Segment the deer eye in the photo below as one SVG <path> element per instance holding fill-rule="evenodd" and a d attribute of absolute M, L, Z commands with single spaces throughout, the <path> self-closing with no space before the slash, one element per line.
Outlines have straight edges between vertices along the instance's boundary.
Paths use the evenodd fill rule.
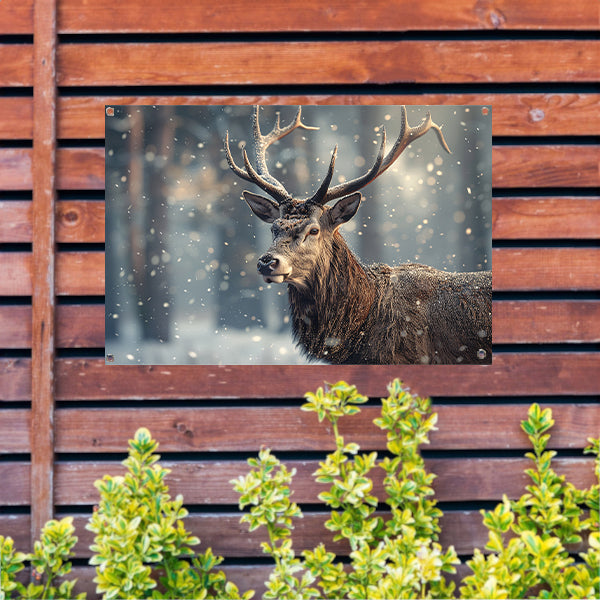
<path fill-rule="evenodd" d="M 319 229 L 315 227 L 313 228 L 311 228 L 309 232 L 310 235 L 318 235 L 319 233 Z"/>

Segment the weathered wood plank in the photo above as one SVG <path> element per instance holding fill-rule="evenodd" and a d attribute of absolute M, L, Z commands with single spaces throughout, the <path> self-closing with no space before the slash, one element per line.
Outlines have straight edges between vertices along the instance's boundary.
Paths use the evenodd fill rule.
<path fill-rule="evenodd" d="M 511 499 L 521 497 L 530 479 L 523 471 L 531 466 L 531 461 L 524 458 L 454 458 L 450 459 L 425 459 L 426 468 L 437 475 L 433 485 L 438 501 L 500 501 L 504 493 Z M 233 490 L 230 481 L 247 472 L 249 468 L 244 461 L 207 461 L 180 463 L 164 461 L 163 465 L 172 471 L 165 480 L 172 495 L 182 494 L 187 505 L 208 505 L 212 504 L 237 505 L 239 497 Z M 56 467 L 56 505 L 96 505 L 100 497 L 93 483 L 105 474 L 122 474 L 125 470 L 117 463 L 59 462 Z M 319 465 L 319 461 L 286 461 L 286 466 L 297 469 L 297 474 L 291 487 L 294 491 L 294 501 L 301 503 L 319 504 L 318 494 L 328 488 L 315 482 L 313 475 Z M 593 458 L 554 458 L 553 468 L 578 487 L 589 487 L 594 483 Z M 382 485 L 383 471 L 378 469 L 373 473 L 374 495 L 381 498 L 384 494 Z M 0 498 L 7 493 L 0 489 Z"/>
<path fill-rule="evenodd" d="M 57 203 L 56 221 L 57 231 L 57 242 L 87 242 L 102 243 L 105 239 L 105 205 L 103 201 L 70 201 L 64 200 Z"/>
<path fill-rule="evenodd" d="M 4 201 L 0 200 L 0 243 L 18 243 L 22 242 L 27 243 L 32 241 L 32 224 L 31 201 Z"/>
<path fill-rule="evenodd" d="M 497 248 L 492 251 L 493 279 L 493 289 L 498 291 L 567 290 L 597 290 L 600 285 L 600 274 L 597 267 L 600 262 L 600 248 L 564 248 Z"/>
<path fill-rule="evenodd" d="M 494 344 L 525 343 L 592 343 L 600 341 L 600 301 L 567 301 L 493 301 L 493 314 Z M 104 331 L 105 305 L 61 305 L 57 307 L 56 346 L 62 348 L 102 348 L 105 342 Z M 31 344 L 31 307 L 24 305 L 0 305 L 0 331 L 2 331 L 1 346 L 5 348 L 29 348 Z"/>
<path fill-rule="evenodd" d="M 56 182 L 56 48 L 57 44 L 56 21 L 57 0 L 45 0 L 34 5 L 34 38 L 33 157 L 33 190 L 32 213 L 33 252 L 32 287 L 32 392 L 31 427 L 35 434 L 31 439 L 31 540 L 37 539 L 46 522 L 52 518 L 54 510 L 54 384 L 55 332 L 55 266 L 56 244 L 55 240 Z"/>
<path fill-rule="evenodd" d="M 33 0 L 4 0 L 0 8 L 0 34 L 24 34 L 33 33 Z"/>
<path fill-rule="evenodd" d="M 104 295 L 104 252 L 62 252 L 57 256 L 56 273 L 56 294 L 61 295 Z M 7 275 L 0 280 L 0 295 L 17 296 L 29 296 L 32 292 L 32 254 L 25 252 L 12 252 L 0 254 L 0 271 Z"/>
<path fill-rule="evenodd" d="M 525 198 L 495 197 L 492 204 L 492 213 L 493 239 L 597 239 L 600 229 L 600 198 L 554 197 L 529 197 Z"/>
<path fill-rule="evenodd" d="M 75 0 L 66 0 L 59 4 L 59 28 L 61 33 L 104 32 L 189 32 L 216 33 L 220 32 L 363 31 L 458 30 L 483 29 L 593 29 L 597 16 L 592 0 L 583 0 L 570 7 L 555 1 L 544 3 L 540 0 L 530 1 L 525 7 L 516 0 L 503 0 L 492 5 L 483 3 L 474 4 L 468 0 L 455 0 L 451 11 L 443 0 L 437 0 L 407 5 L 397 5 L 379 0 L 372 1 L 360 0 L 350 5 L 342 0 L 334 0 L 326 5 L 315 0 L 310 0 L 299 5 L 281 0 L 262 1 L 250 11 L 243 0 L 231 0 L 220 5 L 218 10 L 204 3 L 192 3 L 181 6 L 165 4 L 159 0 L 132 0 L 116 5 L 105 0 L 83 5 Z"/>
<path fill-rule="evenodd" d="M 493 239 L 596 239 L 600 230 L 600 198 L 572 197 L 494 197 L 492 207 Z M 57 203 L 56 224 L 56 237 L 58 242 L 104 242 L 105 224 L 104 219 L 105 201 L 64 200 Z M 0 242 L 31 242 L 31 201 L 0 201 Z"/>
<path fill-rule="evenodd" d="M 8 462 L 0 462 L 0 480 L 4 483 L 0 488 L 0 506 L 26 506 L 30 505 L 31 499 L 31 483 L 30 479 L 31 473 L 30 462 L 6 461 Z M 31 534 L 28 530 L 27 535 Z"/>
<path fill-rule="evenodd" d="M 31 411 L 26 409 L 11 409 L 0 411 L 0 439 L 2 442 L 0 446 L 0 454 L 28 454 L 31 450 L 31 438 L 30 434 L 31 428 Z"/>
<path fill-rule="evenodd" d="M 434 367 L 415 365 L 401 367 L 389 366 L 264 366 L 259 369 L 249 366 L 169 366 L 163 367 L 106 365 L 102 359 L 61 359 L 57 361 L 57 398 L 61 400 L 100 399 L 138 399 L 223 398 L 298 398 L 324 384 L 342 379 L 354 383 L 363 394 L 376 397 L 385 396 L 388 382 L 398 377 L 419 394 L 435 396 L 505 396 L 509 390 L 514 396 L 545 395 L 581 395 L 598 393 L 600 385 L 596 376 L 600 363 L 600 356 L 595 353 L 560 353 L 499 353 L 494 356 L 492 365 L 460 366 L 439 365 Z"/>
<path fill-rule="evenodd" d="M 104 137 L 105 120 L 104 105 L 178 105 L 279 104 L 326 104 L 341 105 L 345 104 L 382 105 L 412 104 L 437 105 L 491 105 L 493 109 L 492 132 L 494 136 L 585 135 L 600 134 L 600 124 L 596 116 L 600 107 L 600 95 L 596 94 L 437 94 L 409 95 L 359 95 L 221 96 L 104 96 L 60 97 L 58 103 L 58 137 L 64 139 L 100 139 Z"/>
<path fill-rule="evenodd" d="M 58 81 L 61 86 L 178 85 L 231 85 L 333 84 L 444 83 L 563 81 L 597 81 L 599 69 L 596 59 L 599 45 L 597 41 L 557 40 L 487 41 L 316 42 L 255 42 L 251 44 L 237 42 L 94 44 L 64 44 L 58 50 Z"/>
<path fill-rule="evenodd" d="M 0 148 L 0 190 L 15 190 L 19 191 L 32 189 L 32 150 L 25 148 Z"/>
<path fill-rule="evenodd" d="M 594 290 L 599 288 L 600 278 L 597 268 L 600 258 L 600 248 L 497 248 L 492 251 L 493 277 L 493 290 L 498 291 L 570 290 Z M 104 252 L 61 252 L 57 258 L 57 295 L 104 295 Z M 26 296 L 31 294 L 31 254 L 22 252 L 0 254 L 0 269 L 10 275 L 5 279 L 0 280 L 0 295 L 19 295 Z"/>
<path fill-rule="evenodd" d="M 550 146 L 536 145 L 534 146 L 495 146 L 492 150 L 493 165 L 492 182 L 495 187 L 592 187 L 600 185 L 600 178 L 598 172 L 598 163 L 600 159 L 600 147 L 581 145 Z M 104 148 L 60 148 L 57 153 L 57 188 L 67 190 L 104 190 Z M 11 190 L 31 190 L 31 149 L 0 149 L 0 189 Z"/>
<path fill-rule="evenodd" d="M 495 146 L 492 150 L 493 173 L 492 178 L 494 187 L 596 187 L 600 185 L 599 165 L 600 161 L 600 146 L 551 145 L 545 146 Z"/>
<path fill-rule="evenodd" d="M 0 139 L 7 140 L 30 140 L 33 136 L 33 100 L 29 97 L 4 97 L 0 99 L 0 114 L 2 117 L 0 120 Z"/>
<path fill-rule="evenodd" d="M 257 442 L 276 451 L 334 451 L 335 443 L 329 426 L 318 423 L 316 415 L 302 411 L 297 407 L 253 407 L 251 411 L 239 408 L 175 408 L 145 409 L 142 415 L 138 409 L 61 409 L 56 412 L 57 452 L 66 453 L 122 452 L 139 426 L 147 427 L 159 442 L 161 452 L 255 452 Z M 530 445 L 520 426 L 521 420 L 527 419 L 527 407 L 501 403 L 500 405 L 434 406 L 433 410 L 438 414 L 437 431 L 431 433 L 428 450 L 463 450 L 528 449 Z M 552 406 L 556 424 L 552 430 L 552 448 L 583 448 L 588 444 L 587 439 L 600 430 L 600 405 L 582 404 Z M 386 450 L 386 435 L 372 423 L 381 414 L 380 406 L 361 407 L 361 418 L 343 419 L 340 423 L 340 433 L 366 450 Z M 464 424 L 469 426 L 469 435 L 465 437 Z"/>
<path fill-rule="evenodd" d="M 0 87 L 31 87 L 33 84 L 33 48 L 31 44 L 0 44 Z"/>
<path fill-rule="evenodd" d="M 493 168 L 492 181 L 494 187 L 546 187 L 559 186 L 588 187 L 600 185 L 600 179 L 598 175 L 598 162 L 600 158 L 600 147 L 590 146 L 539 146 L 497 146 L 492 149 Z M 58 189 L 104 189 L 104 148 L 61 148 L 58 153 Z"/>
<path fill-rule="evenodd" d="M 80 201 L 65 200 L 56 202 L 56 242 L 104 242 L 105 226 L 104 201 Z M 0 243 L 32 242 L 32 203 L 28 201 L 0 201 Z"/>
<path fill-rule="evenodd" d="M 574 343 L 585 342 L 592 343 L 600 341 L 600 301 L 498 301 L 493 303 L 493 343 Z"/>
<path fill-rule="evenodd" d="M 424 395 L 460 397 L 483 396 L 505 396 L 509 391 L 513 396 L 564 395 L 596 395 L 600 387 L 596 376 L 600 365 L 598 353 L 498 353 L 490 366 L 408 366 L 404 367 L 354 366 L 345 367 L 323 366 L 267 366 L 257 369 L 252 366 L 234 366 L 224 367 L 202 366 L 154 367 L 147 366 L 107 367 L 103 359 L 57 359 L 57 400 L 141 399 L 146 400 L 233 398 L 256 399 L 265 398 L 301 398 L 306 391 L 313 390 L 327 382 L 343 379 L 357 385 L 361 393 L 375 397 L 385 396 L 387 383 L 398 376 L 416 392 Z M 30 359 L 0 359 L 0 401 L 30 400 Z"/>
<path fill-rule="evenodd" d="M 191 514 L 183 521 L 186 529 L 201 539 L 200 550 L 211 547 L 215 554 L 228 558 L 250 558 L 259 555 L 261 542 L 267 540 L 264 531 L 248 532 L 247 524 L 240 523 L 241 511 L 203 514 Z M 472 554 L 474 548 L 483 549 L 488 540 L 488 530 L 483 526 L 481 514 L 476 510 L 451 510 L 444 513 L 440 520 L 441 532 L 439 541 L 444 548 L 453 545 L 459 555 Z M 330 517 L 329 513 L 317 512 L 304 512 L 303 518 L 294 521 L 294 529 L 292 534 L 293 546 L 297 553 L 306 549 L 312 549 L 322 542 L 328 551 L 334 552 L 340 556 L 348 556 L 350 547 L 345 541 L 334 542 L 332 533 L 325 528 L 325 521 Z M 0 531 L 14 540 L 16 548 L 20 551 L 30 551 L 29 538 L 22 533 L 27 530 L 30 517 L 26 515 L 0 515 Z M 94 534 L 84 529 L 92 514 L 71 514 L 78 541 L 73 549 L 76 558 L 89 558 L 92 554 L 89 547 L 93 542 Z M 588 546 L 585 542 L 569 548 L 573 551 L 581 551 Z M 377 516 L 387 517 L 387 512 L 377 512 Z"/>

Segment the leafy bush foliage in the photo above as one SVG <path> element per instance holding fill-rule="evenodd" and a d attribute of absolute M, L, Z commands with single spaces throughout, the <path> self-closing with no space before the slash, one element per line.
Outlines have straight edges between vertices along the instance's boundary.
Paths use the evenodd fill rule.
<path fill-rule="evenodd" d="M 224 573 L 212 571 L 223 559 L 215 556 L 210 549 L 195 558 L 193 547 L 201 542 L 184 528 L 183 520 L 188 514 L 181 495 L 172 500 L 164 480 L 169 471 L 158 464 L 159 457 L 155 452 L 158 446 L 147 429 L 141 428 L 130 443 L 129 457 L 122 463 L 128 468 L 124 476 L 105 476 L 95 484 L 100 493 L 100 504 L 86 527 L 96 534 L 91 550 L 95 553 L 90 562 L 96 566 L 97 591 L 107 600 L 118 598 L 152 598 L 156 599 L 199 598 L 240 598 L 237 587 L 226 579 Z"/>
<path fill-rule="evenodd" d="M 525 471 L 532 481 L 518 501 L 504 497 L 494 510 L 481 512 L 489 536 L 484 552 L 477 549 L 466 565 L 470 572 L 455 589 L 456 567 L 460 562 L 453 547 L 442 548 L 439 541 L 441 511 L 437 506 L 432 485 L 435 475 L 427 472 L 418 448 L 427 442 L 438 421 L 429 399 L 413 395 L 397 379 L 388 386 L 388 397 L 382 400 L 381 416 L 373 422 L 387 435 L 387 456 L 380 460 L 376 453 L 361 453 L 358 444 L 344 439 L 339 429 L 339 419 L 357 415 L 367 399 L 344 381 L 307 395 L 303 410 L 316 413 L 319 423 L 328 420 L 336 446 L 313 475 L 325 488 L 318 497 L 331 511 L 325 525 L 334 540 L 347 541 L 350 561 L 342 561 L 322 544 L 297 556 L 292 543 L 294 520 L 303 517 L 299 506 L 291 500 L 294 470 L 289 470 L 267 448 L 248 461 L 250 472 L 232 481 L 250 531 L 265 527 L 268 537 L 261 550 L 275 561 L 263 598 L 299 599 L 306 598 L 600 598 L 599 484 L 580 491 L 551 468 L 555 452 L 547 449 L 553 422 L 551 410 L 533 404 L 521 425 L 534 450 L 526 454 L 533 466 Z M 126 598 L 216 598 L 248 600 L 254 592 L 241 593 L 216 567 L 223 561 L 209 550 L 199 555 L 193 549 L 200 541 L 186 530 L 183 521 L 188 515 L 181 496 L 172 499 L 164 479 L 169 471 L 158 464 L 157 446 L 147 429 L 140 428 L 130 442 L 125 476 L 105 476 L 95 484 L 100 493 L 100 503 L 86 527 L 95 534 L 90 563 L 96 566 L 97 591 L 107 600 Z M 72 517 L 48 522 L 30 554 L 15 551 L 12 539 L 0 536 L 0 599 L 72 599 L 75 580 L 69 580 L 75 537 Z M 385 497 L 381 501 L 373 493 L 372 473 L 382 468 Z M 591 440 L 586 452 L 595 453 L 595 479 L 600 480 L 599 440 Z M 26 587 L 16 577 L 30 563 L 35 580 Z M 587 550 L 574 557 L 573 545 L 584 545 Z M 389 515 L 381 517 L 383 502 L 389 506 Z"/>
<path fill-rule="evenodd" d="M 456 572 L 459 561 L 453 546 L 443 549 L 438 542 L 440 510 L 436 506 L 431 485 L 435 476 L 426 471 L 418 446 L 429 443 L 428 433 L 435 429 L 437 415 L 431 413 L 430 400 L 411 395 L 397 379 L 388 386 L 389 397 L 382 400 L 381 416 L 374 423 L 387 434 L 388 456 L 379 461 L 376 453 L 360 454 L 358 444 L 346 442 L 339 432 L 339 418 L 360 413 L 359 405 L 368 400 L 344 381 L 307 395 L 303 410 L 315 412 L 320 422 L 328 419 L 335 439 L 335 448 L 314 474 L 316 481 L 330 487 L 318 496 L 331 510 L 326 526 L 335 540 L 346 539 L 350 547 L 350 565 L 345 565 L 322 545 L 297 557 L 292 546 L 293 519 L 303 517 L 299 507 L 291 501 L 292 473 L 267 449 L 260 452 L 258 459 L 249 459 L 250 473 L 231 482 L 240 496 L 240 508 L 250 508 L 241 520 L 250 524 L 250 530 L 266 526 L 270 542 L 263 545 L 263 551 L 274 558 L 275 564 L 264 598 L 455 598 L 455 584 L 445 576 Z M 458 591 L 461 598 L 598 598 L 600 594 L 600 543 L 598 529 L 598 485 L 580 491 L 552 470 L 551 462 L 556 453 L 546 449 L 553 423 L 551 410 L 532 405 L 522 426 L 534 449 L 526 455 L 535 465 L 526 471 L 532 482 L 519 500 L 512 501 L 505 497 L 493 511 L 482 511 L 484 524 L 490 532 L 485 554 L 477 549 L 467 565 L 473 573 L 465 577 Z M 385 520 L 375 514 L 380 500 L 373 495 L 372 470 L 384 469 L 384 488 L 391 515 Z M 579 554 L 579 563 L 569 554 L 568 545 L 581 543 L 585 533 L 590 550 Z M 598 440 L 592 440 L 586 451 L 598 455 Z M 600 477 L 600 463 L 596 458 L 596 475 Z"/>

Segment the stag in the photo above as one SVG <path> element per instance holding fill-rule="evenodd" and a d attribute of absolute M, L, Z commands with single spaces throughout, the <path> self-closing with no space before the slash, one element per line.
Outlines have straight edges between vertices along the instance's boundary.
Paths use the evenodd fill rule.
<path fill-rule="evenodd" d="M 294 198 L 268 170 L 266 156 L 267 148 L 296 129 L 316 130 L 302 122 L 300 106 L 293 121 L 285 127 L 281 127 L 279 113 L 272 131 L 263 136 L 259 123 L 259 107 L 255 105 L 253 115 L 253 147 L 256 168 L 252 164 L 244 146 L 242 153 L 244 167 L 238 166 L 232 156 L 227 131 L 224 145 L 229 166 L 237 176 L 260 187 L 269 197 L 243 190 L 243 197 L 254 213 L 272 228 L 273 244 L 258 260 L 257 269 L 267 283 L 287 283 L 293 333 L 297 343 L 308 358 L 336 364 L 478 364 L 491 362 L 491 272 L 451 273 L 420 264 L 403 264 L 392 267 L 385 264 L 364 265 L 354 255 L 338 230 L 356 214 L 363 197 L 359 191 L 387 170 L 408 145 L 431 130 L 435 131 L 443 148 L 450 153 L 440 127 L 433 122 L 429 113 L 418 126 L 409 126 L 405 107 L 401 107 L 400 133 L 389 153 L 385 154 L 386 136 L 383 127 L 378 154 L 371 169 L 357 178 L 331 186 L 338 146 L 334 148 L 325 178 L 313 195 L 306 199 Z"/>

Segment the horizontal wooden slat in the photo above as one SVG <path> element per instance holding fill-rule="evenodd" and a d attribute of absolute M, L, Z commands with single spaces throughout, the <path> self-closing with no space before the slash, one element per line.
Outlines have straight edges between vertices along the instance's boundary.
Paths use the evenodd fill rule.
<path fill-rule="evenodd" d="M 530 481 L 523 471 L 531 466 L 531 461 L 523 458 L 457 458 L 453 459 L 426 459 L 426 469 L 438 475 L 433 484 L 438 501 L 501 500 L 503 493 L 510 498 L 518 498 Z M 172 470 L 166 480 L 172 495 L 182 494 L 187 504 L 214 504 L 237 505 L 239 497 L 232 489 L 231 480 L 246 473 L 248 468 L 245 462 L 226 461 L 175 463 L 164 461 L 164 466 Z M 98 503 L 98 493 L 92 483 L 107 473 L 116 474 L 123 472 L 123 468 L 116 464 L 98 463 L 69 462 L 56 464 L 56 505 L 89 505 Z M 295 501 L 301 503 L 318 503 L 318 494 L 327 488 L 315 482 L 312 475 L 319 466 L 318 461 L 285 461 L 289 468 L 297 468 L 297 475 L 293 485 Z M 578 487 L 588 487 L 594 483 L 593 458 L 561 458 L 553 460 L 553 466 L 558 473 L 563 474 Z M 383 497 L 382 482 L 383 470 L 373 472 L 374 492 L 377 497 Z"/>
<path fill-rule="evenodd" d="M 442 0 L 398 6 L 379 0 L 368 2 L 364 0 L 350 4 L 342 0 L 336 0 L 325 5 L 314 0 L 298 5 L 281 0 L 271 0 L 259 3 L 250 12 L 243 0 L 232 0 L 220 5 L 220 11 L 205 3 L 190 3 L 179 6 L 166 4 L 160 0 L 132 0 L 117 5 L 104 0 L 83 4 L 77 0 L 62 0 L 58 6 L 58 29 L 60 33 L 151 32 L 192 32 L 213 33 L 239 31 L 245 32 L 328 31 L 376 31 L 512 29 L 554 30 L 558 29 L 593 30 L 597 25 L 597 8 L 592 0 L 581 0 L 571 5 L 554 0 L 550 2 L 530 1 L 525 4 L 516 0 L 502 0 L 493 4 L 479 3 L 474 4 L 468 0 L 455 0 L 450 11 Z M 32 18 L 33 0 L 3 0 L 0 34 L 25 34 L 33 32 Z"/>
<path fill-rule="evenodd" d="M 104 318 L 105 312 L 104 305 L 58 305 L 56 309 L 56 348 L 95 348 L 104 346 Z M 32 314 L 30 305 L 0 305 L 0 347 L 4 349 L 18 349 L 31 347 L 31 322 Z"/>
<path fill-rule="evenodd" d="M 205 408 L 147 409 L 140 415 L 139 409 L 61 409 L 56 411 L 56 452 L 63 453 L 122 452 L 141 424 L 149 429 L 160 444 L 161 452 L 223 452 L 228 451 L 255 452 L 257 442 L 276 451 L 334 451 L 335 443 L 330 428 L 318 423 L 315 414 L 301 411 L 299 407 L 254 407 L 251 411 L 238 408 Z M 461 450 L 528 449 L 530 445 L 519 424 L 527 416 L 527 407 L 502 403 L 501 405 L 433 406 L 438 416 L 438 431 L 432 432 L 427 450 Z M 600 405 L 571 404 L 552 407 L 556 424 L 552 431 L 552 448 L 584 448 L 587 444 L 587 439 L 600 430 Z M 361 408 L 361 418 L 341 420 L 340 431 L 346 439 L 358 443 L 363 449 L 382 450 L 386 448 L 386 434 L 371 423 L 382 413 L 379 406 Z M 465 436 L 463 426 L 469 423 L 469 435 Z"/>
<path fill-rule="evenodd" d="M 600 185 L 598 166 L 600 159 L 600 147 L 583 145 L 549 146 L 535 145 L 537 146 L 495 146 L 492 150 L 493 165 L 492 180 L 494 187 L 592 187 Z M 104 148 L 60 148 L 57 153 L 57 189 L 70 190 L 104 190 Z M 31 189 L 31 149 L 0 149 L 0 189 L 11 190 L 24 190 Z"/>
<path fill-rule="evenodd" d="M 600 259 L 600 248 L 497 248 L 492 251 L 493 277 L 493 287 L 494 291 L 573 290 L 597 290 L 600 283 L 600 274 L 597 269 Z M 57 257 L 57 294 L 62 295 L 104 295 L 104 252 L 62 252 Z M 0 280 L 0 295 L 31 296 L 31 253 L 13 252 L 0 255 L 0 270 L 9 274 L 8 278 Z"/>
<path fill-rule="evenodd" d="M 596 342 L 600 341 L 600 301 L 493 301 L 493 339 L 495 344 L 524 343 L 561 343 Z M 59 346 L 66 342 L 70 338 L 78 339 L 82 348 L 87 341 L 92 347 L 100 347 L 104 342 L 104 308 L 96 306 L 80 306 L 70 318 L 85 320 L 86 330 L 85 334 L 75 331 L 82 321 L 62 318 L 59 306 L 58 327 Z"/>
<path fill-rule="evenodd" d="M 492 205 L 492 236 L 494 240 L 511 239 L 596 239 L 600 230 L 600 197 L 526 197 L 522 198 L 504 197 L 494 197 Z M 58 242 L 104 242 L 105 224 L 104 219 L 105 201 L 90 201 L 64 200 L 57 203 L 57 227 L 56 236 Z M 0 201 L 0 243 L 31 242 L 31 201 Z"/>
<path fill-rule="evenodd" d="M 600 146 L 551 145 L 545 146 L 494 146 L 492 150 L 492 158 L 493 168 L 492 179 L 494 187 L 595 187 L 600 186 L 599 166 L 600 162 Z"/>
<path fill-rule="evenodd" d="M 380 0 L 371 1 L 363 0 L 349 4 L 343 0 L 334 0 L 326 5 L 316 0 L 310 0 L 299 5 L 281 0 L 271 0 L 259 3 L 249 12 L 246 3 L 240 0 L 231 0 L 219 5 L 219 11 L 204 3 L 190 3 L 183 6 L 165 4 L 159 0 L 133 0 L 116 5 L 105 0 L 83 5 L 75 0 L 65 0 L 59 4 L 58 25 L 60 33 L 103 32 L 195 32 L 212 33 L 237 31 L 244 32 L 331 31 L 399 31 L 422 30 L 515 29 L 593 29 L 597 15 L 592 0 L 580 0 L 569 12 L 568 7 L 557 2 L 543 3 L 539 0 L 522 5 L 516 0 L 505 0 L 492 4 L 478 3 L 474 4 L 468 0 L 455 0 L 450 11 L 443 0 L 437 0 L 407 5 L 398 5 Z"/>
<path fill-rule="evenodd" d="M 31 87 L 33 84 L 33 46 L 30 44 L 0 44 L 0 87 Z"/>
<path fill-rule="evenodd" d="M 56 294 L 61 295 L 104 295 L 104 252 L 89 252 L 62 252 L 57 255 L 56 264 Z M 0 295 L 13 296 L 30 296 L 32 291 L 31 280 L 32 257 L 30 252 L 9 252 L 0 254 L 0 272 L 6 273 L 6 278 L 0 279 Z"/>
<path fill-rule="evenodd" d="M 585 135 L 600 134 L 600 123 L 596 116 L 600 107 L 600 94 L 501 94 L 451 94 L 389 95 L 233 96 L 103 96 L 59 97 L 57 119 L 58 137 L 64 139 L 102 139 L 105 133 L 105 105 L 184 105 L 273 104 L 326 104 L 341 105 L 345 104 L 382 105 L 414 104 L 435 105 L 491 105 L 493 109 L 492 132 L 494 136 Z"/>
<path fill-rule="evenodd" d="M 0 454 L 28 454 L 31 450 L 30 427 L 31 411 L 24 409 L 9 409 L 0 411 Z"/>
<path fill-rule="evenodd" d="M 493 343 L 572 343 L 585 342 L 592 343 L 600 341 L 600 301 L 539 301 L 497 301 L 493 303 Z"/>
<path fill-rule="evenodd" d="M 30 97 L 4 97 L 0 99 L 0 114 L 2 117 L 0 120 L 0 139 L 5 140 L 31 140 L 33 135 L 33 99 Z"/>
<path fill-rule="evenodd" d="M 441 365 L 433 367 L 416 365 L 406 366 L 263 366 L 259 369 L 253 366 L 175 366 L 167 367 L 106 365 L 103 359 L 58 359 L 56 400 L 144 399 L 149 400 L 227 398 L 297 398 L 325 383 L 343 379 L 356 384 L 361 392 L 374 397 L 386 395 L 386 384 L 397 376 L 422 395 L 462 397 L 479 396 L 505 396 L 509 390 L 513 396 L 562 395 L 591 395 L 599 392 L 597 373 L 600 368 L 600 357 L 597 353 L 585 352 L 514 353 L 496 353 L 492 365 L 460 366 Z M 12 401 L 29 400 L 31 395 L 31 365 L 29 359 L 0 358 L 0 400 Z"/>
<path fill-rule="evenodd" d="M 31 201 L 4 201 L 0 200 L 0 243 L 28 243 L 32 241 L 32 222 Z"/>
<path fill-rule="evenodd" d="M 184 521 L 185 528 L 201 540 L 200 550 L 211 547 L 215 554 L 227 558 L 249 558 L 259 556 L 261 551 L 260 543 L 267 540 L 267 535 L 264 529 L 249 533 L 247 524 L 240 523 L 241 511 L 204 514 L 190 514 Z M 444 548 L 453 545 L 459 555 L 472 554 L 475 547 L 483 550 L 488 540 L 488 531 L 482 523 L 482 516 L 478 510 L 451 510 L 444 513 L 440 520 L 441 532 L 439 542 Z M 330 517 L 330 513 L 318 512 L 304 512 L 303 518 L 294 520 L 294 528 L 292 533 L 293 547 L 297 553 L 314 548 L 323 542 L 328 551 L 334 552 L 339 556 L 346 556 L 350 554 L 349 544 L 344 541 L 333 542 L 333 533 L 326 530 L 325 521 Z M 0 515 L 0 530 L 14 539 L 16 548 L 20 551 L 29 551 L 30 542 L 26 534 L 29 515 L 16 515 L 8 519 Z M 95 535 L 85 529 L 91 515 L 85 514 L 73 514 L 73 523 L 78 540 L 73 549 L 76 558 L 88 558 L 92 555 L 90 548 Z M 583 542 L 569 547 L 572 552 L 582 551 L 587 547 L 587 543 Z M 384 511 L 375 513 L 385 519 L 390 515 Z"/>
<path fill-rule="evenodd" d="M 58 243 L 81 242 L 104 242 L 105 226 L 104 210 L 105 206 L 103 201 L 86 201 L 64 200 L 56 203 L 56 239 Z M 32 201 L 0 201 L 0 243 L 32 242 Z"/>
<path fill-rule="evenodd" d="M 0 148 L 0 190 L 15 190 L 19 191 L 32 189 L 32 175 L 31 171 L 32 159 L 32 150 L 27 148 Z"/>
<path fill-rule="evenodd" d="M 514 239 L 597 239 L 600 231 L 600 198 L 554 197 L 528 197 L 524 198 L 502 197 L 494 197 L 492 204 L 492 236 L 494 240 Z"/>
<path fill-rule="evenodd" d="M 503 396 L 510 390 L 512 395 L 574 395 L 599 393 L 597 372 L 600 367 L 600 355 L 593 353 L 504 353 L 495 355 L 491 366 L 460 366 L 439 365 L 434 368 L 418 365 L 402 367 L 389 366 L 284 366 L 265 366 L 258 370 L 252 367 L 144 367 L 105 365 L 103 360 L 67 359 L 58 360 L 56 397 L 60 400 L 95 399 L 120 399 L 243 398 L 297 398 L 323 384 L 342 379 L 356 384 L 362 393 L 376 397 L 386 395 L 386 384 L 398 376 L 420 394 L 450 396 Z M 27 397 L 27 388 L 22 393 Z"/>
<path fill-rule="evenodd" d="M 598 269 L 600 262 L 600 248 L 576 248 L 497 248 L 492 251 L 493 279 L 493 290 L 498 291 L 528 291 L 537 290 L 541 291 L 562 290 L 597 290 L 600 286 L 600 273 Z"/>
<path fill-rule="evenodd" d="M 176 85 L 234 85 L 327 84 L 448 83 L 562 81 L 592 82 L 598 79 L 598 65 L 596 59 L 599 45 L 597 41 L 551 40 L 486 41 L 447 41 L 275 42 L 133 43 L 63 44 L 58 49 L 58 84 L 64 86 Z"/>
<path fill-rule="evenodd" d="M 504 493 L 510 498 L 518 498 L 530 480 L 523 471 L 531 466 L 531 460 L 523 458 L 438 458 L 425 460 L 427 470 L 438 475 L 433 484 L 438 501 L 499 501 Z M 232 489 L 231 480 L 245 474 L 249 468 L 244 461 L 190 461 L 182 464 L 163 460 L 162 465 L 171 471 L 165 480 L 172 495 L 182 494 L 187 505 L 237 505 L 239 497 Z M 124 473 L 124 468 L 116 462 L 83 462 L 72 461 L 56 463 L 56 506 L 96 505 L 99 497 L 93 482 L 107 474 L 115 475 Z M 29 463 L 9 461 L 0 463 L 0 474 L 5 483 L 0 489 L 0 504 L 7 506 L 25 506 L 29 504 Z M 326 488 L 315 482 L 313 475 L 319 465 L 319 461 L 300 461 L 290 460 L 285 465 L 298 471 L 292 486 L 296 503 L 318 504 L 318 494 Z M 578 487 L 590 487 L 595 481 L 592 458 L 554 458 L 552 467 Z M 374 494 L 378 497 L 383 497 L 382 480 L 383 470 L 373 472 Z"/>
<path fill-rule="evenodd" d="M 591 300 L 544 301 L 493 301 L 493 336 L 495 344 L 527 343 L 591 343 L 600 341 L 600 302 Z M 57 310 L 57 320 L 56 345 L 60 348 L 94 348 L 103 347 L 105 342 L 104 320 L 105 316 L 105 305 L 58 305 Z M 0 330 L 2 335 L 0 344 L 2 348 L 31 348 L 31 307 L 24 305 L 0 305 Z"/>

